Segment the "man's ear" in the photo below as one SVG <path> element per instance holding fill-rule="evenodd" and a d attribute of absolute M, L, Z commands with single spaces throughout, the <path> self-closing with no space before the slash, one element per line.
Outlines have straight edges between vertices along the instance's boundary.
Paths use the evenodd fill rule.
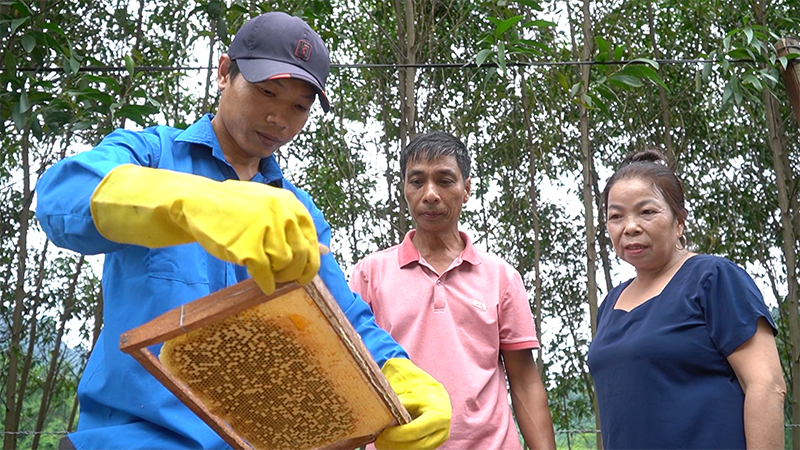
<path fill-rule="evenodd" d="M 219 59 L 217 74 L 217 81 L 219 90 L 222 91 L 231 83 L 230 74 L 230 67 L 231 61 L 230 57 L 226 54 L 222 54 Z"/>
<path fill-rule="evenodd" d="M 471 177 L 465 180 L 465 194 L 462 202 L 463 204 L 467 203 L 471 193 Z"/>

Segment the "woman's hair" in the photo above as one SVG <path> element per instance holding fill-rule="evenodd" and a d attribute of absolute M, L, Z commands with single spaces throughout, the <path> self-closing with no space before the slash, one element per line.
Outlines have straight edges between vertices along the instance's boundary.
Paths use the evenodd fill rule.
<path fill-rule="evenodd" d="M 603 191 L 603 206 L 607 215 L 609 191 L 618 181 L 628 179 L 641 179 L 651 183 L 654 189 L 661 193 L 675 216 L 680 223 L 684 223 L 688 213 L 685 206 L 684 192 L 682 184 L 674 172 L 670 169 L 664 156 L 660 151 L 654 148 L 648 148 L 642 151 L 631 154 L 625 158 L 616 171 L 609 179 Z"/>

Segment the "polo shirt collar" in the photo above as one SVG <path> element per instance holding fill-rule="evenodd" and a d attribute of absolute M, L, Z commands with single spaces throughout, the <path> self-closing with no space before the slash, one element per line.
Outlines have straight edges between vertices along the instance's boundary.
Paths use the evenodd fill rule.
<path fill-rule="evenodd" d="M 230 166 L 225 157 L 212 126 L 211 121 L 215 115 L 209 113 L 204 115 L 201 119 L 191 125 L 178 135 L 176 141 L 198 144 L 211 149 L 212 157 L 225 165 Z M 274 182 L 283 178 L 282 172 L 276 159 L 274 154 L 261 160 L 260 167 L 260 172 L 263 177 L 265 182 L 270 183 Z"/>
<path fill-rule="evenodd" d="M 398 261 L 401 268 L 413 262 L 419 262 L 421 257 L 412 240 L 416 233 L 416 230 L 411 230 L 406 235 L 403 241 L 400 245 L 398 253 Z M 480 265 L 481 259 L 474 247 L 469 236 L 464 231 L 459 231 L 459 234 L 465 243 L 465 247 L 460 256 L 460 259 L 473 265 Z"/>

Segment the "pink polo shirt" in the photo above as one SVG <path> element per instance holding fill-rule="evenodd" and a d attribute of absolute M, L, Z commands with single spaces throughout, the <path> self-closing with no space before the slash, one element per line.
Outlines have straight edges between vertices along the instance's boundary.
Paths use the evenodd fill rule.
<path fill-rule="evenodd" d="M 388 331 L 407 351 L 412 361 L 443 384 L 449 393 L 453 409 L 450 438 L 440 449 L 521 449 L 519 439 L 508 402 L 504 369 L 500 357 L 500 350 L 538 349 L 539 345 L 525 287 L 518 272 L 506 262 L 495 255 L 475 249 L 467 235 L 459 232 L 467 247 L 441 276 L 422 258 L 412 242 L 415 231 L 411 230 L 401 244 L 369 255 L 356 265 L 349 283 L 352 290 L 360 294 L 373 310 L 378 325 Z"/>

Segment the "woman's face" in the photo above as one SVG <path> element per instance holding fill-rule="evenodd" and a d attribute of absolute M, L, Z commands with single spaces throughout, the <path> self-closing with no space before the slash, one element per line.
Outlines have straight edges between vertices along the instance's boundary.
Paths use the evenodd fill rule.
<path fill-rule="evenodd" d="M 619 257 L 639 270 L 659 270 L 668 264 L 678 253 L 679 238 L 682 234 L 684 226 L 670 208 L 662 194 L 647 180 L 639 178 L 621 179 L 611 187 L 608 197 L 607 214 L 607 228 L 615 250 Z"/>

